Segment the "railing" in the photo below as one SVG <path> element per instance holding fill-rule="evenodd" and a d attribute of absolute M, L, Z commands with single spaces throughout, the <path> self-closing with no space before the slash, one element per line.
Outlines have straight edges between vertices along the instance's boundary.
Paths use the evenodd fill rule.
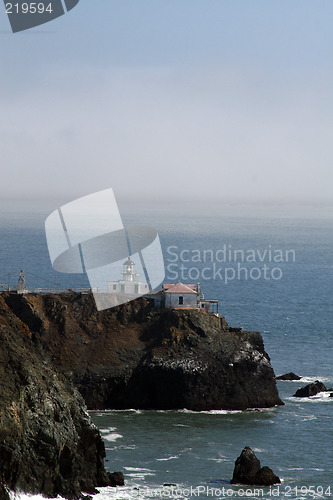
<path fill-rule="evenodd" d="M 28 290 L 24 293 L 39 293 L 43 294 L 48 293 L 57 294 L 72 293 L 70 292 L 77 293 L 90 293 L 92 289 L 82 288 L 65 288 L 61 289 L 45 288 L 33 288 L 31 289 L 26 289 Z M 14 292 L 18 291 L 16 286 L 0 284 L 0 293 L 3 292 Z"/>

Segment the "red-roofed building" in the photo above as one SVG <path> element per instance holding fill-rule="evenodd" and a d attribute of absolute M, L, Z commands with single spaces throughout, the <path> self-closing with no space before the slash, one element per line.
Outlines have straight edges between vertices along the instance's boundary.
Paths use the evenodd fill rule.
<path fill-rule="evenodd" d="M 199 307 L 199 299 L 200 289 L 198 285 L 192 284 L 184 284 L 180 282 L 174 284 L 163 284 L 161 289 L 158 290 L 151 295 L 154 300 L 156 308 L 195 308 Z"/>
<path fill-rule="evenodd" d="M 198 309 L 213 314 L 218 314 L 218 300 L 205 300 L 201 294 L 200 284 L 184 284 L 179 282 L 175 284 L 163 284 L 162 288 L 148 295 L 148 297 L 153 299 L 157 309 L 174 308 Z"/>

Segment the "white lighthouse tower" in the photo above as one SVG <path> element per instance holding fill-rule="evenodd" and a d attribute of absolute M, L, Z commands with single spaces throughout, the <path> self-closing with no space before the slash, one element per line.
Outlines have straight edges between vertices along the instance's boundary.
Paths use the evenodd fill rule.
<path fill-rule="evenodd" d="M 109 281 L 107 284 L 107 291 L 108 293 L 121 296 L 125 295 L 130 297 L 131 299 L 149 292 L 149 286 L 147 282 L 139 280 L 139 274 L 135 272 L 135 264 L 129 256 L 123 264 L 122 279 L 117 281 Z"/>
<path fill-rule="evenodd" d="M 128 282 L 138 281 L 139 275 L 134 272 L 135 263 L 131 260 L 129 256 L 126 261 L 123 264 L 123 273 L 122 273 L 124 282 L 125 281 L 130 281 Z"/>

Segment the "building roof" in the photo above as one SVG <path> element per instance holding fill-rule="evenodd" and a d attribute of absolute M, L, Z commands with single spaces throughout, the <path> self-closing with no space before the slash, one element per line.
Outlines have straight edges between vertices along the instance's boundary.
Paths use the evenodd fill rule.
<path fill-rule="evenodd" d="M 131 266 L 136 264 L 130 259 L 130 258 L 129 256 L 127 259 L 123 264 L 124 265 L 126 265 Z"/>
<path fill-rule="evenodd" d="M 186 284 L 186 285 L 180 282 L 179 282 L 175 284 L 163 284 L 162 287 L 161 291 L 162 291 L 166 293 L 189 294 L 197 294 L 197 286 L 194 284 Z"/>

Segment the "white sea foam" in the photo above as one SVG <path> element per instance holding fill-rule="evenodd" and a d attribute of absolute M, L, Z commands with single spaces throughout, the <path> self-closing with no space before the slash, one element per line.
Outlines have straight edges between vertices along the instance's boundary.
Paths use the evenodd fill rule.
<path fill-rule="evenodd" d="M 45 500 L 45 498 L 41 495 L 30 495 L 23 493 L 15 493 L 11 491 L 9 491 L 9 495 L 11 499 L 12 500 Z M 63 498 L 59 496 L 58 496 L 57 498 Z"/>
<path fill-rule="evenodd" d="M 297 380 L 288 380 L 286 381 L 282 380 L 278 380 L 276 381 L 280 383 L 289 382 L 295 384 L 307 384 L 314 383 L 318 380 L 328 385 L 331 384 L 333 385 L 333 378 L 331 377 L 311 376 L 301 376 L 301 379 Z"/>
<path fill-rule="evenodd" d="M 107 427 L 109 428 L 101 429 L 100 430 L 101 433 L 107 433 L 105 434 L 112 432 L 113 432 L 118 428 L 114 427 Z"/>
<path fill-rule="evenodd" d="M 126 471 L 126 477 L 129 478 L 138 480 L 142 481 L 143 480 L 148 476 L 154 476 L 156 473 L 152 470 L 147 468 L 133 467 L 123 467 Z"/>
<path fill-rule="evenodd" d="M 197 414 L 216 415 L 225 415 L 232 414 L 241 413 L 244 411 L 240 410 L 214 410 L 209 410 L 197 411 L 185 409 L 180 409 L 182 410 L 177 410 L 178 412 L 185 413 Z"/>
<path fill-rule="evenodd" d="M 134 467 L 124 467 L 125 470 L 132 472 L 139 472 L 137 471 L 144 472 L 151 472 L 151 469 L 146 468 Z"/>
<path fill-rule="evenodd" d="M 134 496 L 138 500 L 145 500 L 147 497 L 143 494 L 136 494 L 136 490 L 132 486 L 116 487 L 99 487 L 98 489 L 99 493 L 93 496 L 93 500 L 108 500 L 112 499 L 119 500 L 120 498 L 126 500 L 133 500 Z M 15 493 L 9 490 L 9 495 L 11 500 L 46 500 L 42 495 L 31 495 L 23 493 Z M 62 497 L 59 494 L 56 498 L 59 500 L 67 500 Z"/>
<path fill-rule="evenodd" d="M 324 383 L 332 383 L 332 377 L 323 377 L 319 375 L 315 376 L 305 376 L 300 379 L 302 380 L 295 381 L 293 382 L 304 383 L 313 383 L 317 381 L 318 380 Z"/>
<path fill-rule="evenodd" d="M 157 461 L 170 461 L 168 460 L 178 459 L 179 457 L 179 455 L 174 455 L 176 456 L 172 456 L 165 458 L 156 458 Z"/>
<path fill-rule="evenodd" d="M 97 414 L 97 410 L 88 410 L 88 413 L 91 414 L 95 414 L 94 416 L 99 417 L 104 417 L 107 415 L 111 415 L 117 413 L 126 413 L 130 412 L 139 414 L 142 413 L 142 410 L 130 408 L 128 409 L 118 409 L 120 410 L 114 409 L 98 410 L 98 412 Z"/>
<path fill-rule="evenodd" d="M 218 458 L 210 457 L 212 458 L 208 458 L 208 460 L 216 462 L 216 463 L 229 462 L 230 460 L 226 458 Z"/>
<path fill-rule="evenodd" d="M 148 476 L 153 476 L 155 475 L 155 471 L 151 469 L 147 468 L 133 467 L 123 467 L 126 471 L 126 478 L 137 479 L 143 480 Z"/>
<path fill-rule="evenodd" d="M 314 415 L 309 415 L 304 417 L 300 420 L 304 422 L 305 421 L 317 420 L 317 417 Z"/>
<path fill-rule="evenodd" d="M 281 406 L 279 405 L 274 405 L 276 406 L 265 408 L 249 408 L 246 410 L 240 412 L 242 413 L 249 413 L 254 412 L 267 413 L 274 412 Z"/>
<path fill-rule="evenodd" d="M 136 445 L 132 444 L 133 445 L 121 445 L 117 446 L 116 450 L 117 449 L 133 450 L 136 449 Z"/>
<path fill-rule="evenodd" d="M 145 500 L 147 497 L 137 489 L 132 486 L 125 486 L 121 487 L 114 488 L 108 487 L 99 488 L 99 493 L 93 496 L 94 500 L 116 500 L 120 499 L 125 500 L 133 500 L 133 498 L 140 500 Z"/>
<path fill-rule="evenodd" d="M 145 472 L 147 473 L 138 472 L 136 472 L 131 473 L 127 473 L 127 475 L 125 476 L 140 480 L 144 480 L 147 476 L 154 476 L 155 474 L 156 473 Z"/>
<path fill-rule="evenodd" d="M 326 391 L 328 392 L 321 392 L 313 396 L 307 397 L 297 397 L 291 396 L 284 399 L 296 403 L 319 403 L 317 402 L 333 403 L 333 397 L 330 397 L 331 391 Z"/>
<path fill-rule="evenodd" d="M 112 433 L 101 436 L 107 441 L 112 442 L 113 442 L 123 437 L 123 435 L 116 433 Z"/>
<path fill-rule="evenodd" d="M 133 484 L 135 485 L 114 488 L 108 487 L 103 488 L 99 488 L 100 493 L 94 496 L 94 500 L 134 500 L 132 499 L 138 500 L 159 499 L 162 497 L 157 494 L 161 489 L 161 485 L 155 485 L 149 486 L 149 491 L 147 492 L 145 487 L 140 484 Z M 176 494 L 172 496 L 172 500 L 185 500 L 185 496 Z M 163 498 L 171 498 L 171 496 L 166 494 Z M 167 490 L 165 488 L 165 493 Z"/>
<path fill-rule="evenodd" d="M 105 413 L 110 413 L 108 414 L 117 413 L 132 412 L 137 414 L 141 414 L 142 412 L 142 410 L 131 408 L 127 409 L 117 409 L 119 410 L 113 409 L 109 409 L 105 410 Z"/>

